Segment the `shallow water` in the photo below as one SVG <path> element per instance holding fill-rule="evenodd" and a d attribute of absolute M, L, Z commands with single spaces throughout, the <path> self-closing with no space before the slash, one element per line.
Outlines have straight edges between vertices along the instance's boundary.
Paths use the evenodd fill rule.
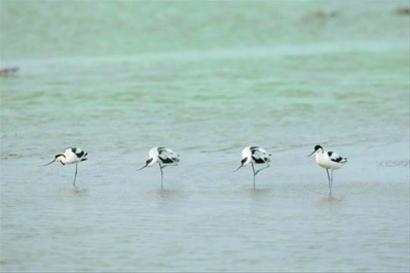
<path fill-rule="evenodd" d="M 409 266 L 409 16 L 397 15 L 396 8 L 407 5 L 407 1 L 350 3 L 313 1 L 297 2 L 166 2 L 116 2 L 72 2 L 68 3 L 1 1 L 1 66 L 20 66 L 20 72 L 14 76 L 0 78 L 1 128 L 1 198 L 0 265 L 1 271 L 241 271 L 408 272 Z M 326 174 L 307 155 L 318 142 L 350 158 L 347 165 L 335 172 L 334 201 L 328 201 Z M 258 143 L 273 153 L 272 166 L 257 176 L 257 190 L 253 191 L 250 169 L 232 172 L 239 164 L 241 148 Z M 135 172 L 145 161 L 149 147 L 167 145 L 181 154 L 181 166 L 165 169 L 165 191 L 160 191 L 160 177 L 158 167 Z M 80 164 L 76 191 L 71 188 L 74 166 L 41 166 L 66 147 L 76 145 L 89 152 L 89 160 Z"/>

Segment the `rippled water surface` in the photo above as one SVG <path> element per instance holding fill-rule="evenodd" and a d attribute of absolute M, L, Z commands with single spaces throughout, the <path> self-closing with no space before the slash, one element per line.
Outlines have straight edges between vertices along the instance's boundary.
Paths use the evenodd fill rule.
<path fill-rule="evenodd" d="M 409 272 L 409 16 L 405 13 L 408 1 L 237 1 L 119 2 L 75 1 L 65 2 L 1 0 L 0 5 L 1 67 L 19 66 L 18 74 L 0 78 L 1 163 L 0 174 L 0 270 L 7 271 L 182 271 Z M 328 202 L 326 174 L 307 155 L 316 143 L 331 148 L 350 158 L 347 165 L 335 172 L 334 200 Z M 241 148 L 251 144 L 261 145 L 272 153 L 272 166 L 257 176 L 257 190 L 253 192 L 250 168 L 232 173 L 239 164 Z M 158 167 L 135 172 L 146 160 L 148 148 L 160 145 L 170 146 L 181 155 L 181 166 L 165 169 L 165 189 L 161 191 Z M 74 166 L 41 166 L 69 146 L 79 146 L 89 152 L 89 160 L 80 164 L 76 191 L 71 186 Z"/>

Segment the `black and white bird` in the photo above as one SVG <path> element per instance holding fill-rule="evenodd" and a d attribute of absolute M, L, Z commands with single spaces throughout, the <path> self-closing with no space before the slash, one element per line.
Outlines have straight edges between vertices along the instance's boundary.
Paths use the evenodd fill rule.
<path fill-rule="evenodd" d="M 254 190 L 256 189 L 255 180 L 256 175 L 262 171 L 270 166 L 271 158 L 270 160 L 271 154 L 269 153 L 264 149 L 258 146 L 248 146 L 243 149 L 241 155 L 242 157 L 241 164 L 235 171 L 235 172 L 239 170 L 241 168 L 250 164 L 251 164 L 253 173 L 253 184 Z M 259 165 L 261 164 L 265 164 L 267 165 L 263 167 L 258 170 L 255 170 L 255 166 L 253 165 Z"/>
<path fill-rule="evenodd" d="M 168 148 L 164 147 L 154 147 L 149 150 L 149 157 L 144 166 L 137 170 L 138 171 L 143 169 L 147 167 L 150 167 L 157 163 L 158 163 L 160 169 L 161 177 L 161 189 L 163 189 L 163 168 L 171 166 L 177 166 L 180 160 L 179 158 L 180 156 L 172 150 Z"/>
<path fill-rule="evenodd" d="M 329 191 L 329 200 L 333 199 L 332 193 L 333 177 L 333 171 L 338 169 L 342 167 L 347 161 L 347 158 L 341 156 L 335 152 L 329 151 L 325 151 L 322 146 L 318 145 L 316 145 L 313 152 L 307 156 L 310 156 L 315 155 L 315 160 L 317 164 L 321 167 L 326 169 L 326 171 L 328 179 Z M 330 169 L 330 173 L 329 175 L 329 171 Z"/>
<path fill-rule="evenodd" d="M 73 182 L 73 186 L 76 187 L 76 183 L 75 185 L 78 169 L 78 163 L 87 160 L 87 157 L 88 153 L 79 148 L 73 147 L 69 147 L 71 148 L 66 149 L 64 153 L 55 155 L 55 159 L 43 166 L 47 166 L 55 162 L 59 162 L 63 165 L 74 164 L 76 165 L 75 173 Z"/>

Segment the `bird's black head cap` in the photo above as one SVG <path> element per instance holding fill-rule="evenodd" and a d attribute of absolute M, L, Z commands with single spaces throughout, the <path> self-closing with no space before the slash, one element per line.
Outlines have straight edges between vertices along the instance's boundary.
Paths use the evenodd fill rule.
<path fill-rule="evenodd" d="M 56 159 L 61 156 L 65 157 L 65 155 L 63 154 L 57 154 L 56 156 L 55 154 L 55 159 Z"/>
<path fill-rule="evenodd" d="M 319 145 L 316 145 L 314 148 L 315 152 L 316 151 L 320 149 L 324 150 L 323 149 L 323 147 Z"/>

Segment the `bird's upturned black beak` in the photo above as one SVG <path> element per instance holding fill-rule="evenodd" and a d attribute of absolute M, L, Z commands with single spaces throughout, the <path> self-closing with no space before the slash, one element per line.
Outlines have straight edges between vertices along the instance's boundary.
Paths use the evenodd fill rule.
<path fill-rule="evenodd" d="M 147 167 L 148 165 L 147 163 L 146 165 L 136 170 L 137 171 L 139 171 Z"/>
<path fill-rule="evenodd" d="M 55 159 L 50 162 L 42 166 L 47 166 L 55 162 L 56 160 Z"/>
<path fill-rule="evenodd" d="M 243 167 L 243 165 L 241 165 L 236 169 L 235 168 L 234 172 L 238 171 L 239 169 Z"/>
<path fill-rule="evenodd" d="M 314 150 L 313 152 L 308 155 L 307 156 L 307 157 L 311 157 L 316 151 Z"/>

